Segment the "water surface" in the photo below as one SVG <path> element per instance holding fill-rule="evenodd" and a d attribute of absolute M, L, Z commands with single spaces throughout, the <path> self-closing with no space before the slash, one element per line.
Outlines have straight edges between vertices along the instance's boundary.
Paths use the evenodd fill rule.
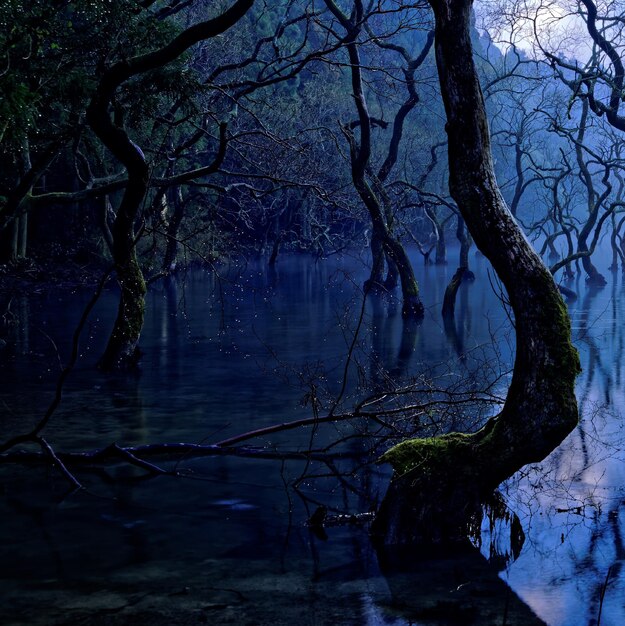
<path fill-rule="evenodd" d="M 248 442 L 279 458 L 209 457 L 176 459 L 183 476 L 144 479 L 144 473 L 123 463 L 77 476 L 87 488 L 68 496 L 65 479 L 49 468 L 0 467 L 3 601 L 0 614 L 1 624 L 127 623 L 372 624 L 503 623 L 568 625 L 625 623 L 623 434 L 622 417 L 623 288 L 620 275 L 613 275 L 606 289 L 588 292 L 582 280 L 572 286 L 581 297 L 570 305 L 574 334 L 584 369 L 577 386 L 583 418 L 578 429 L 539 467 L 531 467 L 509 481 L 502 491 L 509 508 L 518 514 L 526 538 L 517 559 L 510 558 L 509 525 L 484 523 L 481 551 L 492 561 L 470 554 L 376 555 L 364 527 L 330 527 L 324 540 L 304 524 L 320 504 L 337 514 L 366 512 L 377 504 L 389 479 L 389 469 L 371 462 L 391 442 L 380 438 L 379 425 L 357 422 L 298 429 Z M 368 273 L 362 259 L 349 256 L 318 261 L 302 256 L 281 258 L 274 271 L 257 262 L 215 273 L 196 270 L 151 288 L 141 345 L 144 353 L 140 376 L 105 376 L 94 370 L 117 308 L 114 288 L 103 294 L 82 336 L 79 362 L 65 388 L 63 402 L 44 434 L 56 449 L 82 451 L 117 443 L 127 445 L 173 442 L 212 443 L 241 432 L 326 412 L 340 399 L 335 412 L 348 411 L 366 396 L 413 382 L 424 388 L 478 389 L 486 385 L 492 395 L 504 395 L 514 353 L 511 323 L 496 280 L 483 259 L 472 256 L 477 280 L 459 290 L 455 325 L 446 329 L 439 314 L 445 287 L 456 267 L 424 267 L 414 258 L 427 315 L 421 325 L 404 324 L 395 300 L 372 297 L 363 308 L 361 286 Z M 92 291 L 35 290 L 5 300 L 0 401 L 3 438 L 31 429 L 50 403 L 60 365 L 68 359 L 71 334 Z M 424 432 L 476 427 L 497 407 L 481 407 L 419 417 Z M 311 448 L 328 452 L 326 463 L 293 458 L 295 453 Z M 402 432 L 419 424 L 396 424 Z"/>

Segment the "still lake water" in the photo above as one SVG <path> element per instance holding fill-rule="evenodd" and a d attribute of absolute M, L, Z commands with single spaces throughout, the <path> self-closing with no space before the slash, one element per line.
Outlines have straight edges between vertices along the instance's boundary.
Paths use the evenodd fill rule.
<path fill-rule="evenodd" d="M 581 280 L 571 285 L 581 296 L 569 306 L 583 370 L 577 384 L 582 423 L 542 465 L 528 468 L 504 485 L 504 499 L 520 520 L 526 538 L 516 559 L 494 556 L 512 552 L 505 524 L 484 522 L 481 550 L 491 561 L 469 555 L 418 554 L 402 561 L 375 553 L 362 526 L 329 527 L 326 539 L 305 526 L 306 519 L 322 504 L 334 513 L 366 513 L 379 501 L 389 478 L 389 469 L 371 462 L 388 444 L 371 425 L 351 422 L 300 429 L 245 442 L 268 453 L 324 450 L 326 462 L 295 458 L 185 457 L 174 462 L 184 476 L 140 480 L 144 473 L 121 463 L 97 472 L 77 472 L 85 490 L 69 495 L 63 478 L 52 470 L 11 465 L 0 466 L 0 624 L 368 624 L 486 624 L 619 625 L 625 623 L 625 439 L 623 424 L 624 295 L 622 276 L 608 274 L 609 286 L 590 292 Z M 503 394 L 514 350 L 510 322 L 487 262 L 471 255 L 477 280 L 460 288 L 455 327 L 446 332 L 439 313 L 445 286 L 456 266 L 425 268 L 414 258 L 426 311 L 425 321 L 417 327 L 402 323 L 399 303 L 380 298 L 362 303 L 361 286 L 367 272 L 361 259 L 347 256 L 315 261 L 307 257 L 281 257 L 274 272 L 257 263 L 216 275 L 198 270 L 151 288 L 141 344 L 144 354 L 140 376 L 104 376 L 94 369 L 116 310 L 116 291 L 105 292 L 90 318 L 81 340 L 81 357 L 66 386 L 63 402 L 44 434 L 56 450 L 91 450 L 116 442 L 126 445 L 172 442 L 213 443 L 248 430 L 310 416 L 314 406 L 322 416 L 339 396 L 338 413 L 370 394 L 410 380 L 458 390 L 488 383 L 493 394 Z M 3 439 L 33 427 L 51 401 L 60 363 L 67 359 L 71 334 L 91 291 L 33 291 L 2 301 L 4 347 L 0 353 L 0 415 Z M 484 418 L 465 413 L 445 416 L 442 429 L 459 428 Z M 455 600 L 479 579 L 469 604 Z M 343 392 L 346 358 L 351 346 L 352 354 Z"/>

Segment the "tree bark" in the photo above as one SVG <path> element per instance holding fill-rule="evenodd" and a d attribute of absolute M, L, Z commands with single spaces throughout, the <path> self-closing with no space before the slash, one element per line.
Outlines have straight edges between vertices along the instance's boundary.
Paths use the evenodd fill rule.
<path fill-rule="evenodd" d="M 425 212 L 432 224 L 436 238 L 435 259 L 435 265 L 445 265 L 447 262 L 444 224 L 439 218 L 435 209 L 430 206 L 426 206 Z"/>
<path fill-rule="evenodd" d="M 457 238 L 460 243 L 459 260 L 459 267 L 464 267 L 466 270 L 463 280 L 472 280 L 475 278 L 473 274 L 470 270 L 469 259 L 469 253 L 472 243 L 471 235 L 467 231 L 464 221 L 461 215 L 457 215 L 457 227 L 456 234 Z"/>
<path fill-rule="evenodd" d="M 587 282 L 592 285 L 599 286 L 604 286 L 608 283 L 605 278 L 598 270 L 592 262 L 591 255 L 587 241 L 597 221 L 600 209 L 611 191 L 611 187 L 607 182 L 608 169 L 604 178 L 605 190 L 600 195 L 595 189 L 594 182 L 583 156 L 582 144 L 585 138 L 589 105 L 587 100 L 583 100 L 582 112 L 575 147 L 576 156 L 580 173 L 580 177 L 586 188 L 587 197 L 588 217 L 578 235 L 578 253 L 582 254 L 581 258 L 583 267 L 587 275 Z"/>
<path fill-rule="evenodd" d="M 142 151 L 130 139 L 124 129 L 115 125 L 109 115 L 108 106 L 117 85 L 109 76 L 118 66 L 114 66 L 104 77 L 87 110 L 87 119 L 93 131 L 104 144 L 127 169 L 128 181 L 111 230 L 112 242 L 112 254 L 117 278 L 121 291 L 117 317 L 105 351 L 99 363 L 100 369 L 107 370 L 133 368 L 137 363 L 139 354 L 138 343 L 143 325 L 146 287 L 142 272 L 137 261 L 134 224 L 148 189 L 149 179 L 149 169 Z"/>
<path fill-rule="evenodd" d="M 358 42 L 364 17 L 364 9 L 362 0 L 354 0 L 353 9 L 349 18 L 333 0 L 325 0 L 326 5 L 348 34 L 345 39 L 350 65 L 352 92 L 358 115 L 358 121 L 355 126 L 345 125 L 343 131 L 349 142 L 352 180 L 355 189 L 369 213 L 372 222 L 372 258 L 373 268 L 372 273 L 365 285 L 365 289 L 374 289 L 379 282 L 383 290 L 383 267 L 379 260 L 379 251 L 373 247 L 381 243 L 386 258 L 395 266 L 400 278 L 403 299 L 402 314 L 405 318 L 423 319 L 424 308 L 419 295 L 418 285 L 408 255 L 399 240 L 391 233 L 384 210 L 384 198 L 381 192 L 381 184 L 391 170 L 397 157 L 397 148 L 401 138 L 404 118 L 416 102 L 413 82 L 413 90 L 407 102 L 397 115 L 395 120 L 393 137 L 387 158 L 380 171 L 380 175 L 372 177 L 372 184 L 368 183 L 367 176 L 372 149 L 371 134 L 373 119 L 369 113 L 363 86 L 362 71 Z M 358 141 L 352 131 L 357 126 L 361 132 Z M 415 68 L 423 61 L 416 59 Z"/>
<path fill-rule="evenodd" d="M 447 287 L 445 291 L 442 309 L 442 314 L 443 318 L 449 318 L 453 319 L 455 310 L 455 304 L 457 292 L 464 278 L 465 274 L 468 270 L 466 267 L 460 266 L 456 271 Z"/>
<path fill-rule="evenodd" d="M 185 210 L 185 205 L 180 187 L 175 187 L 167 192 L 168 202 L 173 208 L 167 227 L 167 236 L 166 249 L 162 266 L 162 271 L 168 274 L 172 272 L 176 267 L 179 245 L 179 229 L 183 221 Z"/>
<path fill-rule="evenodd" d="M 28 228 L 28 215 L 29 214 L 25 213 L 19 217 L 18 228 L 17 256 L 17 257 L 24 260 L 27 256 Z"/>
<path fill-rule="evenodd" d="M 117 278 L 121 291 L 117 315 L 112 333 L 109 338 L 105 351 L 98 364 L 99 368 L 105 371 L 132 369 L 137 365 L 141 355 L 138 344 L 144 322 L 145 300 L 147 289 L 143 274 L 139 266 L 133 244 L 131 250 L 126 246 L 126 259 L 122 261 L 121 245 L 116 245 L 117 251 L 115 264 Z"/>
<path fill-rule="evenodd" d="M 254 0 L 238 0 L 231 7 L 215 18 L 192 26 L 183 31 L 168 44 L 152 52 L 118 62 L 105 71 L 87 109 L 87 121 L 100 140 L 126 168 L 128 177 L 126 187 L 111 231 L 113 247 L 112 254 L 118 281 L 121 289 L 120 302 L 113 330 L 99 367 L 106 370 L 131 368 L 135 366 L 139 355 L 138 344 L 144 320 L 146 285 L 136 254 L 134 224 L 147 193 L 149 184 L 149 168 L 143 152 L 129 137 L 124 128 L 114 123 L 109 112 L 109 106 L 117 89 L 131 77 L 164 66 L 178 57 L 190 47 L 202 40 L 217 36 L 239 21 L 252 5 Z"/>
<path fill-rule="evenodd" d="M 430 0 L 436 19 L 435 49 L 440 83 L 446 111 L 449 146 L 450 190 L 479 249 L 489 259 L 507 291 L 515 317 L 516 337 L 516 355 L 512 380 L 502 412 L 474 434 L 453 433 L 439 437 L 406 441 L 388 451 L 381 459 L 394 465 L 394 476 L 371 529 L 384 544 L 465 541 L 468 528 L 481 511 L 481 502 L 503 481 L 526 464 L 543 460 L 576 425 L 578 416 L 573 384 L 580 369 L 578 354 L 570 342 L 570 324 L 568 314 L 550 273 L 524 237 L 507 207 L 495 179 L 485 107 L 473 60 L 470 34 L 471 0 Z"/>

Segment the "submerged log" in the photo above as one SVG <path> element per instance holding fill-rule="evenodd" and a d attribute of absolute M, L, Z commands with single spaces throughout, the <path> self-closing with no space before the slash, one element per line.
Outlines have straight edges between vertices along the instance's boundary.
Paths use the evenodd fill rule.
<path fill-rule="evenodd" d="M 490 145 L 490 136 L 483 99 L 472 55 L 470 32 L 471 2 L 467 0 L 430 0 L 436 19 L 435 44 L 437 65 L 446 112 L 449 147 L 450 191 L 479 250 L 488 258 L 507 291 L 515 319 L 516 353 L 513 375 L 504 407 L 499 415 L 489 420 L 481 430 L 472 434 L 454 433 L 435 438 L 409 440 L 388 451 L 381 459 L 394 467 L 394 476 L 372 527 L 373 534 L 384 544 L 428 543 L 463 541 L 483 501 L 500 483 L 527 464 L 543 460 L 577 424 L 578 415 L 573 383 L 580 369 L 578 354 L 571 343 L 568 312 L 551 275 L 520 230 L 505 203 L 496 182 Z"/>

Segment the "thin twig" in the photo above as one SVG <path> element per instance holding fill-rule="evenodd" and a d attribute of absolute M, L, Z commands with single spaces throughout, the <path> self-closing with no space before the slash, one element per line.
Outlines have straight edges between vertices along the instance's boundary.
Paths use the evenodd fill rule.
<path fill-rule="evenodd" d="M 600 592 L 600 596 L 599 609 L 597 619 L 597 626 L 600 626 L 602 610 L 604 599 L 611 574 L 612 574 L 613 566 L 612 564 L 608 569 L 606 576 L 601 588 Z"/>
<path fill-rule="evenodd" d="M 45 454 L 51 459 L 53 464 L 57 466 L 66 479 L 78 490 L 82 488 L 81 484 L 60 459 L 48 442 L 43 437 L 37 437 L 36 439 L 41 446 Z"/>
<path fill-rule="evenodd" d="M 31 432 L 14 437 L 0 446 L 0 454 L 17 445 L 29 441 L 38 442 L 38 436 L 48 423 L 50 419 L 60 404 L 62 397 L 64 386 L 67 378 L 73 369 L 77 361 L 79 353 L 79 340 L 90 313 L 98 301 L 101 294 L 108 279 L 113 271 L 113 267 L 111 267 L 105 273 L 100 280 L 96 290 L 84 310 L 72 338 L 72 349 L 70 360 L 61 372 L 57 381 L 54 397 L 42 419 L 38 423 Z"/>
<path fill-rule="evenodd" d="M 153 474 L 162 475 L 172 475 L 176 473 L 165 470 L 156 465 L 144 460 L 140 459 L 129 450 L 121 447 L 116 442 L 107 448 L 113 455 L 118 456 L 122 459 L 126 460 L 131 464 L 139 467 Z"/>

